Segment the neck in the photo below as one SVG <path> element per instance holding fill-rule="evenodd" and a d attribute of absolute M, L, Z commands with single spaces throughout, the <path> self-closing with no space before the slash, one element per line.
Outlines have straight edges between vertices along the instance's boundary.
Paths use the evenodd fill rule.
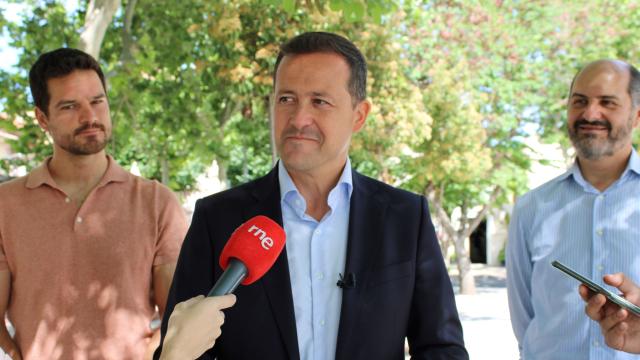
<path fill-rule="evenodd" d="M 601 158 L 596 160 L 591 160 L 578 156 L 578 162 L 582 175 L 584 179 L 601 192 L 605 190 L 621 176 L 627 166 L 631 153 L 631 147 L 629 147 L 619 151 L 610 156 Z"/>
<path fill-rule="evenodd" d="M 340 177 L 346 163 L 346 158 L 340 167 L 330 172 L 323 171 L 322 173 L 318 172 L 300 171 L 286 169 L 293 182 L 300 193 L 305 200 L 307 207 L 306 213 L 315 219 L 320 221 L 329 210 L 327 199 L 330 191 L 335 187 Z"/>
<path fill-rule="evenodd" d="M 48 164 L 48 169 L 57 185 L 75 200 L 83 201 L 86 196 L 98 183 L 103 176 L 107 169 L 108 161 L 104 151 L 90 155 L 77 155 L 71 154 L 61 149 L 56 148 L 52 158 Z"/>

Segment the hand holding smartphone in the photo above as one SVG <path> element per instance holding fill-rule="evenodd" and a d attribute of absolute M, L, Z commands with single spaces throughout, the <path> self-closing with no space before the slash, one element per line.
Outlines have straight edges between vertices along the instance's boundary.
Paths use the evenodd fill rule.
<path fill-rule="evenodd" d="M 609 300 L 619 306 L 629 311 L 635 315 L 640 317 L 640 307 L 632 303 L 620 296 L 611 292 L 589 279 L 566 266 L 558 261 L 554 261 L 550 264 L 553 266 L 579 281 L 592 291 L 604 295 Z"/>

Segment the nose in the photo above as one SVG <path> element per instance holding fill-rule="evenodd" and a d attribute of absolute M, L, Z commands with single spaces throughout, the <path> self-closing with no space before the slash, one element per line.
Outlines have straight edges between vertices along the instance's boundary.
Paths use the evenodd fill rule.
<path fill-rule="evenodd" d="M 294 111 L 291 113 L 289 121 L 295 128 L 301 129 L 313 123 L 314 116 L 313 115 L 313 110 L 310 104 L 305 103 L 307 102 L 298 103 Z"/>
<path fill-rule="evenodd" d="M 583 118 L 588 121 L 601 120 L 603 119 L 601 108 L 600 104 L 596 101 L 591 101 L 586 107 L 584 110 L 583 114 Z"/>
<path fill-rule="evenodd" d="M 84 124 L 85 123 L 93 123 L 97 122 L 97 117 L 96 113 L 90 103 L 86 102 L 84 102 L 80 104 L 80 117 L 79 121 Z"/>

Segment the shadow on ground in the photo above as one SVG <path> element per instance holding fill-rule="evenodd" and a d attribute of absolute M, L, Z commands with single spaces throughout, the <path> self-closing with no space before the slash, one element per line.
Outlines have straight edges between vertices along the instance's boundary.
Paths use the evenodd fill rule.
<path fill-rule="evenodd" d="M 506 279 L 500 276 L 486 275 L 475 275 L 475 283 L 477 288 L 506 288 Z M 459 289 L 459 279 L 456 275 L 450 278 L 455 289 Z"/>

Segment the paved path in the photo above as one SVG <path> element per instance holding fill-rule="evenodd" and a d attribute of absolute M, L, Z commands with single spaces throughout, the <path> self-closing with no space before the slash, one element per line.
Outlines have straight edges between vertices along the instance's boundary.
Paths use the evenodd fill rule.
<path fill-rule="evenodd" d="M 456 302 L 463 327 L 465 342 L 471 360 L 518 360 L 518 354 L 517 343 L 511 328 L 507 299 L 506 284 L 506 272 L 504 267 L 494 267 L 478 264 L 473 264 L 472 268 L 476 281 L 476 295 L 462 295 L 458 294 L 457 278 L 454 273 L 452 277 L 456 294 Z"/>
<path fill-rule="evenodd" d="M 504 267 L 494 267 L 473 263 L 472 268 L 476 281 L 477 291 L 475 295 L 460 295 L 456 274 L 456 270 L 452 270 L 452 280 L 456 297 L 456 301 L 463 328 L 466 347 L 470 355 L 470 360 L 518 360 L 518 354 L 517 343 L 511 328 L 508 308 L 506 288 L 506 273 Z M 406 359 L 410 359 L 407 354 Z"/>

